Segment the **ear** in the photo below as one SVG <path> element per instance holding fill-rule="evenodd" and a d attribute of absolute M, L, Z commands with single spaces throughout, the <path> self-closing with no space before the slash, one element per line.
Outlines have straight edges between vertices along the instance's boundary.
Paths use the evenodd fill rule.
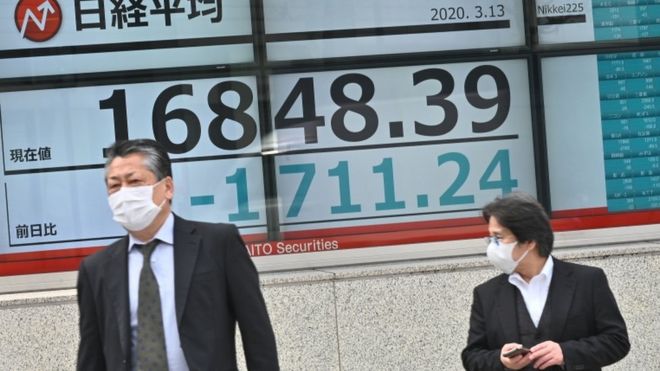
<path fill-rule="evenodd" d="M 526 250 L 530 249 L 531 250 L 537 250 L 538 252 L 538 245 L 536 241 L 532 240 L 521 243 L 519 243 L 520 246 Z"/>
<path fill-rule="evenodd" d="M 173 198 L 174 192 L 174 184 L 173 180 L 171 176 L 167 176 L 164 180 L 165 186 L 166 187 L 165 192 L 165 196 L 170 202 Z"/>
<path fill-rule="evenodd" d="M 533 253 L 540 256 L 540 251 L 539 246 L 537 242 L 532 240 L 528 242 L 528 247 L 526 248 L 530 249 L 530 253 Z"/>

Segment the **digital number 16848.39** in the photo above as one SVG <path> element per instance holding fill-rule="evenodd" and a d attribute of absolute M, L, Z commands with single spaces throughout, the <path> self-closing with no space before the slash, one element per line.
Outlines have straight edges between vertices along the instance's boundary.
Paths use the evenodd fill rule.
<path fill-rule="evenodd" d="M 451 72 L 441 68 L 426 68 L 412 73 L 412 85 L 416 86 L 428 81 L 439 83 L 441 89 L 435 94 L 426 96 L 426 104 L 442 111 L 442 121 L 434 123 L 414 121 L 414 131 L 416 135 L 435 137 L 447 134 L 455 128 L 458 122 L 461 107 L 454 102 L 454 96 L 464 95 L 468 104 L 477 109 L 486 110 L 496 107 L 494 114 L 488 121 L 471 121 L 472 132 L 479 133 L 494 131 L 506 121 L 511 105 L 511 98 L 509 82 L 505 73 L 495 65 L 481 65 L 470 70 L 466 76 L 462 91 L 455 92 L 456 82 Z M 375 96 L 376 90 L 374 82 L 371 77 L 361 73 L 348 73 L 339 76 L 333 80 L 330 86 L 330 98 L 339 107 L 330 117 L 331 130 L 338 139 L 349 142 L 359 142 L 371 138 L 379 128 L 379 114 L 370 103 Z M 325 96 L 326 92 L 315 92 L 313 77 L 301 77 L 296 82 L 274 116 L 274 125 L 276 129 L 304 128 L 305 143 L 318 143 L 318 127 L 326 126 L 326 117 L 317 113 L 315 93 Z M 364 126 L 357 131 L 347 129 L 347 115 L 349 111 L 363 118 Z M 484 97 L 479 90 L 481 79 L 491 79 L 494 83 L 494 97 Z M 357 85 L 361 91 L 358 99 L 347 96 L 344 90 L 349 85 Z M 302 116 L 292 114 L 294 105 L 299 100 L 302 104 Z"/>

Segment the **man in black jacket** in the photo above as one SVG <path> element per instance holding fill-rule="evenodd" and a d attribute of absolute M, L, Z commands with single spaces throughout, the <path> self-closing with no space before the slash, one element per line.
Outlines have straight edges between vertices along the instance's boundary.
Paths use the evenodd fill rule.
<path fill-rule="evenodd" d="M 463 365 L 468 370 L 590 370 L 598 370 L 623 358 L 630 349 L 626 326 L 603 271 L 598 268 L 564 262 L 551 256 L 554 238 L 547 215 L 541 205 L 529 195 L 514 192 L 489 204 L 483 210 L 483 217 L 488 223 L 489 233 L 487 255 L 492 264 L 505 272 L 474 288 L 467 347 L 462 352 Z M 522 347 L 516 356 L 506 354 Z"/>
<path fill-rule="evenodd" d="M 106 164 L 106 182 L 113 218 L 128 231 L 127 235 L 101 251 L 84 259 L 80 267 L 77 286 L 80 315 L 80 343 L 78 357 L 78 370 L 236 370 L 235 329 L 237 322 L 241 333 L 247 366 L 251 370 L 279 370 L 275 339 L 260 289 L 258 275 L 236 227 L 230 224 L 216 224 L 188 221 L 173 214 L 170 205 L 174 192 L 170 160 L 162 146 L 153 140 L 131 140 L 116 142 L 110 149 L 110 156 Z"/>

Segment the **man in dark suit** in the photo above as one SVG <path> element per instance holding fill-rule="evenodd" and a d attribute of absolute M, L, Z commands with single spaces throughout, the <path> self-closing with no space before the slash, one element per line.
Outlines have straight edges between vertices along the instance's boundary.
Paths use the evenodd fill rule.
<path fill-rule="evenodd" d="M 598 268 L 564 262 L 551 256 L 554 238 L 547 215 L 542 207 L 532 196 L 514 192 L 489 204 L 483 210 L 483 217 L 488 223 L 489 233 L 487 255 L 492 264 L 505 272 L 474 288 L 467 347 L 462 351 L 462 361 L 466 370 L 584 370 L 598 370 L 623 358 L 630 349 L 626 326 L 603 271 Z M 524 348 L 519 355 L 506 355 L 519 348 Z"/>
<path fill-rule="evenodd" d="M 257 273 L 236 227 L 229 224 L 216 224 L 187 221 L 173 214 L 170 206 L 174 191 L 170 160 L 162 146 L 153 140 L 118 141 L 110 148 L 105 177 L 113 218 L 127 230 L 128 234 L 105 249 L 84 259 L 80 266 L 77 285 L 80 316 L 80 342 L 77 366 L 79 370 L 236 370 L 235 325 L 239 325 L 247 365 L 250 370 L 278 370 L 278 363 L 275 339 L 261 292 Z"/>

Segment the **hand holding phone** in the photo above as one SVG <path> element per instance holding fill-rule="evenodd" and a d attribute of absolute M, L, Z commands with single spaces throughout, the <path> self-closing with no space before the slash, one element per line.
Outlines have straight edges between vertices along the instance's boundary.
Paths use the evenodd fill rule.
<path fill-rule="evenodd" d="M 530 352 L 530 349 L 522 347 L 521 348 L 517 348 L 512 350 L 508 352 L 503 354 L 504 357 L 510 358 L 514 357 L 518 355 L 524 355 Z"/>

